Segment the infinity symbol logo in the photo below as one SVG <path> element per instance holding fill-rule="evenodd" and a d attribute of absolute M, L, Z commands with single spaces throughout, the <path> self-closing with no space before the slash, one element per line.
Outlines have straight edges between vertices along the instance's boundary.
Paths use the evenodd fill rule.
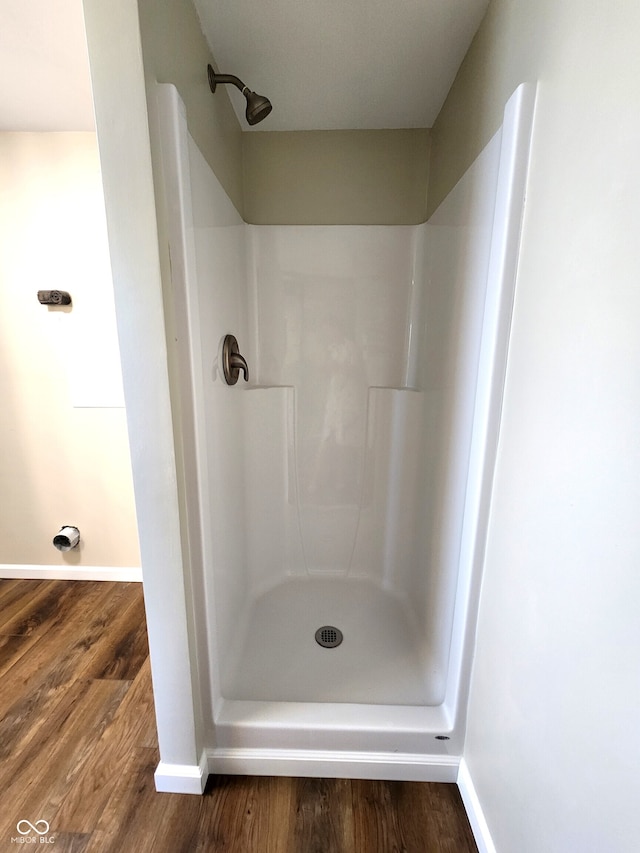
<path fill-rule="evenodd" d="M 46 835 L 49 831 L 49 823 L 45 820 L 36 821 L 35 825 L 27 820 L 20 820 L 16 827 L 17 831 L 22 835 L 26 835 L 31 831 L 35 832 L 39 835 Z M 20 827 L 28 827 L 25 829 Z"/>

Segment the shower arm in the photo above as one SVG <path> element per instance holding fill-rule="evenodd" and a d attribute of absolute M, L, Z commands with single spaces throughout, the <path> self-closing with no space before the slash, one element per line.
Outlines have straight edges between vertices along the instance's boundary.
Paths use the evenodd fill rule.
<path fill-rule="evenodd" d="M 211 91 L 215 94 L 216 84 L 233 84 L 243 93 L 251 91 L 237 76 L 226 74 L 219 74 L 215 72 L 211 65 L 208 65 L 208 77 Z"/>

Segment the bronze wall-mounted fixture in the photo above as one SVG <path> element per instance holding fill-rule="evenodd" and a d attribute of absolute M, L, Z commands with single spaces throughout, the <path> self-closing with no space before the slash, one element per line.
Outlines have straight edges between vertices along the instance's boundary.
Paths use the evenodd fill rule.
<path fill-rule="evenodd" d="M 39 302 L 44 305 L 63 306 L 71 305 L 72 301 L 70 294 L 66 291 L 52 290 L 42 290 L 37 293 Z"/>
<path fill-rule="evenodd" d="M 222 352 L 222 364 L 225 381 L 229 385 L 236 385 L 239 376 L 241 370 L 246 383 L 249 379 L 249 373 L 246 361 L 239 351 L 239 347 L 236 339 L 233 335 L 229 334 L 224 337 Z"/>
<path fill-rule="evenodd" d="M 248 123 L 251 127 L 266 118 L 272 110 L 271 102 L 267 98 L 252 91 L 237 77 L 233 75 L 217 74 L 214 70 L 210 63 L 207 67 L 210 90 L 215 93 L 217 84 L 233 84 L 240 90 L 247 100 L 247 105 L 245 115 Z"/>

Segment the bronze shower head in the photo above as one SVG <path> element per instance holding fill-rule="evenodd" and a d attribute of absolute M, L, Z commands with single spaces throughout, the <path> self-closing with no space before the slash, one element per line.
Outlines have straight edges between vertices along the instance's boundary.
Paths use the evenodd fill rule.
<path fill-rule="evenodd" d="M 210 90 L 215 93 L 217 84 L 233 84 L 239 89 L 246 98 L 247 104 L 245 115 L 248 124 L 252 126 L 258 123 L 268 116 L 272 109 L 272 105 L 267 98 L 252 91 L 237 77 L 233 75 L 217 74 L 214 70 L 210 63 L 207 67 Z"/>

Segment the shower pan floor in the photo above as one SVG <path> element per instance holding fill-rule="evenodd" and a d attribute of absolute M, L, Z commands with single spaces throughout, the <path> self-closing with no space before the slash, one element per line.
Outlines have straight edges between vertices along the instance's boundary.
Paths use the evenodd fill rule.
<path fill-rule="evenodd" d="M 286 581 L 257 598 L 248 609 L 241 623 L 236 647 L 240 650 L 224 686 L 224 698 L 234 700 L 355 703 L 397 705 L 436 705 L 442 701 L 443 684 L 441 676 L 428 664 L 428 650 L 420 645 L 413 631 L 409 611 L 397 598 L 368 580 L 307 578 Z M 315 641 L 315 632 L 323 626 L 333 626 L 343 633 L 343 641 L 336 648 L 324 648 Z"/>

